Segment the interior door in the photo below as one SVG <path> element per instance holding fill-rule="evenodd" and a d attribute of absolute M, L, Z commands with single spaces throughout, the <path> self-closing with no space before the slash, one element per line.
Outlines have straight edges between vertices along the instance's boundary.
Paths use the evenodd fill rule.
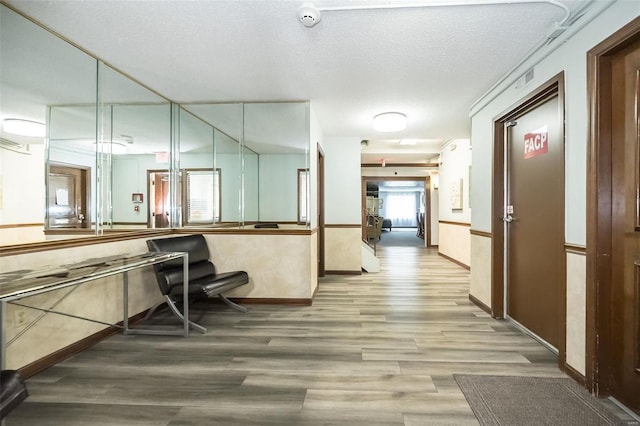
<path fill-rule="evenodd" d="M 79 228 L 86 227 L 87 222 L 86 217 L 86 183 L 85 181 L 86 171 L 75 167 L 50 165 L 49 170 L 47 215 L 49 228 Z"/>
<path fill-rule="evenodd" d="M 153 204 L 150 210 L 150 223 L 152 228 L 166 228 L 170 227 L 169 223 L 170 201 L 169 197 L 170 191 L 169 172 L 151 172 L 149 181 L 151 185 L 150 194 L 153 194 L 152 200 Z"/>
<path fill-rule="evenodd" d="M 640 413 L 640 114 L 640 41 L 637 41 L 612 58 L 612 102 L 614 109 L 612 116 L 612 173 L 611 177 L 612 197 L 612 232 L 611 263 L 612 267 L 611 322 L 611 393 L 618 399 Z"/>
<path fill-rule="evenodd" d="M 559 316 L 563 278 L 562 270 L 564 239 L 564 144 L 562 126 L 562 113 L 558 96 L 555 95 L 521 115 L 515 120 L 506 124 L 506 194 L 504 219 L 506 224 L 506 274 L 507 316 L 524 326 L 554 348 L 559 349 L 559 331 L 563 321 Z"/>

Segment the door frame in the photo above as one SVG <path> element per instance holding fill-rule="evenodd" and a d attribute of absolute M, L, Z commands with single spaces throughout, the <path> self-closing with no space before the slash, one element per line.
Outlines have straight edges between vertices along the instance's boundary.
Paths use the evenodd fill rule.
<path fill-rule="evenodd" d="M 47 164 L 46 172 L 47 192 L 48 190 L 49 175 L 51 172 L 51 167 L 76 169 L 80 171 L 81 177 L 81 206 L 84 213 L 85 219 L 81 226 L 77 229 L 88 228 L 93 228 L 92 218 L 91 199 L 92 195 L 91 184 L 91 167 L 68 163 L 58 162 L 53 162 L 53 161 Z M 48 229 L 55 229 L 58 227 L 50 227 L 48 221 L 49 221 L 48 212 L 45 222 L 45 227 Z"/>
<path fill-rule="evenodd" d="M 500 319 L 505 317 L 505 308 L 504 304 L 505 288 L 504 272 L 505 268 L 505 237 L 503 217 L 504 213 L 505 181 L 505 151 L 504 147 L 505 129 L 506 122 L 514 120 L 528 112 L 533 110 L 542 103 L 557 96 L 563 123 L 565 106 L 564 97 L 564 72 L 560 72 L 545 82 L 493 119 L 493 158 L 492 181 L 492 218 L 491 231 L 492 235 L 491 246 L 491 316 Z M 559 365 L 564 369 L 566 350 L 566 286 L 565 259 L 561 258 L 559 264 L 563 265 L 558 288 L 558 348 Z M 565 129 L 563 124 L 560 131 L 564 147 Z M 561 207 L 564 212 L 564 196 Z M 566 239 L 563 234 L 562 241 Z M 564 230 L 564 222 L 562 228 Z"/>
<path fill-rule="evenodd" d="M 587 159 L 587 213 L 586 286 L 586 385 L 595 396 L 606 396 L 610 394 L 609 381 L 612 344 L 608 331 L 612 323 L 611 315 L 612 311 L 611 282 L 612 261 L 609 255 L 612 245 L 611 227 L 612 217 L 611 156 L 613 127 L 611 121 L 613 110 L 611 103 L 611 57 L 624 48 L 640 38 L 640 18 L 636 18 L 628 24 L 587 52 L 587 90 L 589 114 L 588 152 Z"/>
<path fill-rule="evenodd" d="M 318 269 L 317 274 L 318 278 L 324 277 L 326 273 L 325 264 L 325 161 L 324 163 L 325 154 L 319 142 L 317 145 L 317 184 L 318 190 L 317 194 L 318 236 Z"/>
<path fill-rule="evenodd" d="M 361 201 L 362 211 L 361 217 L 362 239 L 366 241 L 366 229 L 365 225 L 366 219 L 366 204 L 367 182 L 386 181 L 407 181 L 414 182 L 418 181 L 424 183 L 425 203 L 426 208 L 425 211 L 425 247 L 434 247 L 431 243 L 431 183 L 430 176 L 361 176 Z"/>

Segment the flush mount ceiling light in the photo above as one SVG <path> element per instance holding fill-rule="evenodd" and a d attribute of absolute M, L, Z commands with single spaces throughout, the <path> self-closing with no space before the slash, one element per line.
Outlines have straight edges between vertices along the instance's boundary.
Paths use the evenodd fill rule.
<path fill-rule="evenodd" d="M 19 119 L 5 119 L 3 122 L 3 128 L 5 132 L 12 134 L 21 136 L 34 137 L 45 137 L 46 133 L 46 126 L 42 123 L 29 120 Z"/>
<path fill-rule="evenodd" d="M 373 119 L 373 127 L 376 131 L 385 132 L 395 132 L 403 130 L 407 127 L 407 118 L 404 114 L 397 112 L 387 112 L 376 115 Z"/>
<path fill-rule="evenodd" d="M 127 153 L 127 148 L 125 144 L 118 142 L 105 142 L 98 145 L 98 151 L 105 154 L 120 155 Z"/>

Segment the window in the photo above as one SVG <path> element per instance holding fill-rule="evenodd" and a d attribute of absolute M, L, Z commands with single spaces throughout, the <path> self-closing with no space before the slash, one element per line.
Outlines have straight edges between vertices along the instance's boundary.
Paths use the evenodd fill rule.
<path fill-rule="evenodd" d="M 184 215 L 185 219 L 185 224 L 207 224 L 220 222 L 220 191 L 221 169 L 185 169 L 186 179 L 186 190 L 184 191 L 186 198 L 184 203 L 186 210 Z"/>
<path fill-rule="evenodd" d="M 308 169 L 298 169 L 298 223 L 303 224 L 307 223 L 308 219 L 308 181 L 309 173 Z"/>

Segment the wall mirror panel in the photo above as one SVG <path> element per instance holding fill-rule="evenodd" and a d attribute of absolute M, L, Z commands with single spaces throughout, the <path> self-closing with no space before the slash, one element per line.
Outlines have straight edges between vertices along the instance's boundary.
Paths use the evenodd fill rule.
<path fill-rule="evenodd" d="M 93 228 L 95 222 L 96 200 L 86 194 L 64 191 L 47 193 L 45 182 L 45 144 L 48 124 L 53 120 L 60 124 L 48 128 L 52 136 L 62 138 L 89 138 L 95 143 L 97 76 L 97 61 L 83 52 L 6 7 L 0 4 L 0 37 L 2 41 L 0 64 L 0 207 L 0 244 L 7 245 L 40 241 L 45 239 L 43 228 L 50 218 L 46 218 L 46 205 L 52 201 L 52 214 L 58 217 L 50 222 L 55 226 L 74 226 Z M 93 162 L 81 152 L 75 152 L 75 147 L 61 147 L 67 150 L 63 153 L 55 148 L 52 160 L 64 165 L 74 156 L 78 157 L 90 186 L 95 183 L 95 155 Z M 23 129 L 10 129 L 7 125 L 17 119 L 33 126 L 34 133 L 29 133 Z M 63 128 L 62 122 L 77 122 L 77 127 L 73 132 Z M 72 205 L 75 201 L 85 203 L 81 210 Z M 60 176 L 60 180 L 69 181 L 70 177 Z"/>
<path fill-rule="evenodd" d="M 260 221 L 306 224 L 309 158 L 309 102 L 283 102 L 221 103 L 176 105 L 8 8 L 0 4 L 0 35 L 2 39 L 0 68 L 0 245 L 22 244 L 50 239 L 84 237 L 109 231 L 188 226 L 244 225 Z M 16 119 L 34 123 L 43 134 L 20 135 L 7 131 L 6 122 Z"/>
<path fill-rule="evenodd" d="M 213 162 L 208 166 L 213 168 L 219 181 L 218 185 L 220 192 L 216 224 L 237 225 L 241 222 L 241 210 L 242 176 L 241 171 L 242 165 L 241 148 L 243 112 L 241 103 L 221 103 L 219 104 L 196 104 L 182 105 L 183 111 L 196 117 L 211 128 L 213 132 L 213 137 L 207 148 L 210 152 L 205 156 Z M 188 154 L 190 149 L 181 141 L 181 153 L 180 168 L 191 168 L 194 163 Z M 206 149 L 202 146 L 200 150 Z"/>
<path fill-rule="evenodd" d="M 237 104 L 206 104 L 182 105 L 215 128 L 216 163 L 222 166 L 222 221 L 238 221 L 242 224 L 258 222 L 299 223 L 308 224 L 308 218 L 299 212 L 306 212 L 308 204 L 308 179 L 299 179 L 300 173 L 309 169 L 309 102 L 257 102 Z M 227 176 L 234 178 L 234 185 L 226 184 Z M 301 190 L 300 183 L 305 186 Z M 232 209 L 237 210 L 235 215 Z"/>
<path fill-rule="evenodd" d="M 257 220 L 269 222 L 299 223 L 299 211 L 306 211 L 307 200 L 298 187 L 301 181 L 306 185 L 307 181 L 298 179 L 298 170 L 308 170 L 309 134 L 309 102 L 283 102 L 279 103 L 245 103 L 244 146 L 257 153 L 258 167 L 258 201 L 259 211 Z M 306 223 L 306 215 L 303 222 Z"/>
<path fill-rule="evenodd" d="M 101 224 L 106 229 L 136 229 L 156 227 L 155 216 L 161 212 L 164 218 L 168 210 L 162 197 L 155 197 L 157 192 L 150 177 L 155 170 L 168 170 L 171 135 L 171 104 L 167 100 L 138 84 L 107 65 L 100 63 L 99 115 L 98 138 L 97 155 L 104 185 L 100 194 L 102 219 Z"/>

